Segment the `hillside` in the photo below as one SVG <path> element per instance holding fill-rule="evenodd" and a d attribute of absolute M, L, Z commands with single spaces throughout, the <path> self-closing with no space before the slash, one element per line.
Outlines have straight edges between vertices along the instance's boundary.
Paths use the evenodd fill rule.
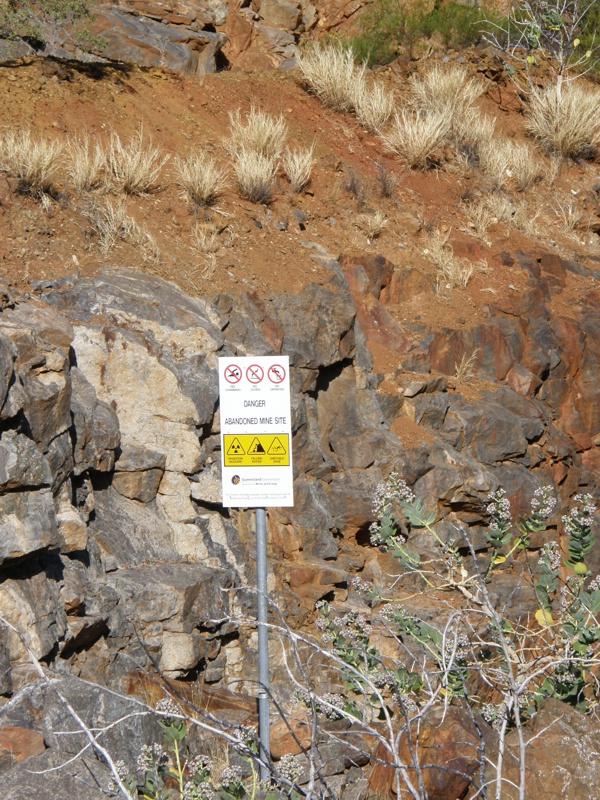
<path fill-rule="evenodd" d="M 600 788 L 597 713 L 599 557 L 586 515 L 600 487 L 600 180 L 598 155 L 558 159 L 534 141 L 525 128 L 530 99 L 506 76 L 499 51 L 475 48 L 394 62 L 369 74 L 405 109 L 419 77 L 460 66 L 464 90 L 475 78 L 481 90 L 416 169 L 353 115 L 325 108 L 294 69 L 183 74 L 160 67 L 116 66 L 27 57 L 0 66 L 0 132 L 4 143 L 0 193 L 0 616 L 11 625 L 0 632 L 0 766 L 10 800 L 47 792 L 89 800 L 124 793 L 105 754 L 88 752 L 82 729 L 98 732 L 112 759 L 135 771 L 140 749 L 162 735 L 151 712 L 167 688 L 192 719 L 185 746 L 240 768 L 246 785 L 220 797 L 251 795 L 256 651 L 253 519 L 248 512 L 221 508 L 217 356 L 280 354 L 291 356 L 295 508 L 268 510 L 272 623 L 273 759 L 281 797 L 305 797 L 472 799 L 503 784 L 501 797 L 587 798 Z M 295 193 L 280 163 L 267 203 L 243 198 L 233 172 L 232 117 L 244 122 L 252 108 L 285 120 L 289 148 L 315 148 L 310 183 Z M 74 189 L 65 154 L 75 139 L 108 148 L 117 136 L 125 143 L 138 136 L 167 160 L 146 194 Z M 19 130 L 65 147 L 51 184 L 35 195 L 10 171 L 6 142 Z M 176 158 L 206 152 L 227 175 L 213 203 L 195 207 L 177 185 Z M 400 519 L 387 529 L 380 487 L 392 471 L 409 484 L 387 485 Z M 162 779 L 169 797 L 182 798 L 182 778 L 203 782 L 188 766 Z M 468 131 L 485 118 L 496 121 L 486 149 Z M 218 744 L 229 736 L 246 740 L 245 761 Z M 496 150 L 524 156 L 495 172 L 490 165 Z M 298 774 L 284 782 L 288 756 L 298 757 Z M 502 497 L 509 501 L 516 527 L 507 526 Z M 551 74 L 545 64 L 534 79 L 545 86 Z M 209 791 L 230 791 L 211 774 Z M 117 226 L 106 234 L 109 213 L 120 214 Z M 31 777 L 68 761 L 76 766 Z"/>

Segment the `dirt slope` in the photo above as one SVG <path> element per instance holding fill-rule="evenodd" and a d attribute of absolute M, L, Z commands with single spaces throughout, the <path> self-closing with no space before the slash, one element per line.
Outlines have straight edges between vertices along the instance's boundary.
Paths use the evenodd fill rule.
<path fill-rule="evenodd" d="M 141 127 L 145 136 L 172 157 L 203 147 L 227 165 L 228 113 L 255 105 L 269 112 L 283 114 L 289 126 L 289 144 L 307 146 L 315 142 L 315 165 L 309 191 L 298 196 L 280 173 L 271 205 L 254 204 L 240 198 L 230 166 L 229 185 L 215 207 L 197 215 L 178 192 L 171 163 L 162 170 L 162 190 L 146 197 L 127 199 L 127 211 L 155 238 L 159 253 L 150 258 L 139 246 L 121 242 L 109 252 L 102 252 L 89 220 L 95 199 L 70 194 L 63 176 L 58 177 L 59 194 L 46 213 L 36 200 L 18 194 L 5 174 L 0 179 L 0 276 L 22 290 L 31 282 L 75 273 L 92 274 L 106 264 L 140 267 L 177 282 L 185 291 L 213 296 L 221 292 L 252 291 L 264 296 L 328 278 L 328 273 L 313 257 L 315 242 L 331 254 L 380 253 L 399 267 L 414 267 L 423 278 L 421 286 L 393 302 L 389 310 L 402 323 L 471 327 L 479 322 L 490 298 L 517 293 L 524 287 L 523 270 L 506 265 L 501 253 L 552 251 L 595 268 L 600 260 L 600 237 L 590 230 L 562 230 L 556 209 L 574 198 L 586 220 L 597 223 L 597 197 L 592 189 L 598 177 L 598 163 L 564 165 L 553 187 L 540 182 L 524 193 L 513 193 L 515 203 L 524 203 L 529 219 L 537 218 L 533 236 L 503 224 L 493 225 L 477 239 L 460 203 L 480 196 L 489 189 L 478 170 L 465 171 L 449 152 L 443 168 L 422 172 L 407 170 L 396 156 L 390 155 L 376 136 L 366 133 L 351 116 L 328 111 L 302 88 L 295 72 L 227 72 L 191 78 L 160 70 L 67 68 L 49 61 L 30 61 L 0 68 L 0 125 L 7 129 L 25 129 L 64 141 L 85 133 L 106 142 L 113 130 L 126 137 Z M 435 229 L 448 236 L 457 256 L 468 258 L 477 267 L 467 289 L 437 286 L 427 246 Z M 479 106 L 497 119 L 497 132 L 522 139 L 522 103 L 510 83 L 489 81 Z M 193 246 L 196 226 L 222 229 L 216 269 L 211 273 L 206 256 Z M 554 301 L 563 313 L 590 285 L 589 279 L 569 273 L 565 290 Z M 381 76 L 400 98 L 406 91 L 406 67 L 394 65 L 381 71 Z M 370 243 L 364 231 L 365 221 L 378 209 L 387 216 L 387 224 L 379 238 Z M 376 173 L 381 164 L 395 176 L 398 185 L 393 198 L 382 197 Z M 488 56 L 472 52 L 452 58 L 482 72 Z M 347 188 L 349 171 L 355 171 L 360 197 Z M 379 353 L 383 371 L 393 367 L 393 354 Z M 540 154 L 545 169 L 550 169 L 550 160 Z"/>

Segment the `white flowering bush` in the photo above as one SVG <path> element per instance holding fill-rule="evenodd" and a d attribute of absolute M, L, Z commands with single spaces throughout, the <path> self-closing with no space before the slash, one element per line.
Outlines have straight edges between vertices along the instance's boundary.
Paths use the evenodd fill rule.
<path fill-rule="evenodd" d="M 395 556 L 401 569 L 389 586 L 378 586 L 357 576 L 350 585 L 364 600 L 369 612 L 345 609 L 338 613 L 325 601 L 318 602 L 316 624 L 321 649 L 329 654 L 345 687 L 332 696 L 308 691 L 302 699 L 320 718 L 345 717 L 371 731 L 379 719 L 390 727 L 389 762 L 396 772 L 397 787 L 419 798 L 418 781 L 410 776 L 420 771 L 417 757 L 408 765 L 399 762 L 395 744 L 401 735 L 417 736 L 421 718 L 431 707 L 457 704 L 490 725 L 498 734 L 498 753 L 503 753 L 506 734 L 514 728 L 519 744 L 519 759 L 524 766 L 526 754 L 522 726 L 546 697 L 554 697 L 584 712 L 594 708 L 600 698 L 600 578 L 592 576 L 584 560 L 594 545 L 593 525 L 596 509 L 590 495 L 576 496 L 568 513 L 562 517 L 562 536 L 558 537 L 552 524 L 558 505 L 551 486 L 541 486 L 534 494 L 528 512 L 515 520 L 505 491 L 501 488 L 488 496 L 484 509 L 489 521 L 484 530 L 488 553 L 475 552 L 467 530 L 458 528 L 455 541 L 445 541 L 436 529 L 436 517 L 396 473 L 377 489 L 374 501 L 376 520 L 371 527 L 371 544 Z M 526 607 L 514 612 L 493 600 L 496 574 L 515 567 L 525 585 Z M 445 598 L 447 612 L 425 619 L 411 611 L 411 597 L 434 594 Z M 418 547 L 419 531 L 428 531 L 437 546 L 437 553 Z M 497 798 L 505 780 L 501 755 L 497 756 L 494 779 Z M 382 638 L 396 642 L 398 656 L 392 657 L 378 648 Z M 518 797 L 525 797 L 525 771 L 522 767 Z M 548 535 L 542 546 L 537 538 L 532 546 L 532 534 Z"/>
<path fill-rule="evenodd" d="M 162 731 L 166 746 L 159 743 L 143 745 L 138 755 L 135 771 L 129 771 L 121 759 L 114 763 L 123 786 L 132 798 L 147 800 L 240 800 L 259 796 L 264 800 L 298 800 L 299 796 L 294 789 L 295 782 L 299 777 L 301 770 L 294 756 L 283 756 L 277 772 L 268 786 L 261 786 L 257 766 L 258 744 L 255 731 L 241 725 L 230 733 L 229 756 L 235 754 L 248 767 L 244 770 L 239 764 L 229 763 L 219 765 L 207 754 L 190 754 L 186 741 L 189 727 L 195 723 L 171 697 L 165 697 L 156 704 L 157 721 Z M 219 729 L 213 729 L 212 733 L 219 733 Z M 237 741 L 237 746 L 230 740 Z"/>
<path fill-rule="evenodd" d="M 324 743 L 342 747 L 347 762 L 364 763 L 369 759 L 391 771 L 396 797 L 424 800 L 426 771 L 434 768 L 466 777 L 452 760 L 432 764 L 425 761 L 419 743 L 433 712 L 439 728 L 452 706 L 464 712 L 481 735 L 481 726 L 490 725 L 489 737 L 480 736 L 479 770 L 466 776 L 476 797 L 526 799 L 527 723 L 548 696 L 586 713 L 595 709 L 600 698 L 600 578 L 592 575 L 585 561 L 593 547 L 596 508 L 590 495 L 578 495 L 560 519 L 552 486 L 541 486 L 534 494 L 526 513 L 515 518 L 507 493 L 501 488 L 491 493 L 481 507 L 487 522 L 476 552 L 467 529 L 457 526 L 454 540 L 442 533 L 436 517 L 396 473 L 377 489 L 374 502 L 376 520 L 371 527 L 371 545 L 392 554 L 399 568 L 383 586 L 358 574 L 351 582 L 352 593 L 341 607 L 321 599 L 315 606 L 314 632 L 291 631 L 282 613 L 270 625 L 272 635 L 278 637 L 291 691 L 285 703 L 275 698 L 272 707 L 286 722 L 300 754 L 288 754 L 268 765 L 272 779 L 267 786 L 259 782 L 258 742 L 251 730 L 221 731 L 231 754 L 238 754 L 220 769 L 207 756 L 188 752 L 186 731 L 193 722 L 169 699 L 155 709 L 166 742 L 142 748 L 135 773 L 118 764 L 119 776 L 132 797 L 150 800 L 295 800 L 331 796 L 320 750 Z M 508 577 L 519 588 L 521 600 L 512 607 L 504 595 Z M 421 547 L 422 533 L 430 534 Z"/>

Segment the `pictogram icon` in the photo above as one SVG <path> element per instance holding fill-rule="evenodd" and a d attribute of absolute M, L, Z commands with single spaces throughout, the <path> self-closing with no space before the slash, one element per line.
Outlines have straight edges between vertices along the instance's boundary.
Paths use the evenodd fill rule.
<path fill-rule="evenodd" d="M 258 365 L 250 365 L 246 370 L 246 376 L 249 382 L 255 385 L 260 383 L 263 379 L 264 375 L 264 372 L 262 367 Z"/>

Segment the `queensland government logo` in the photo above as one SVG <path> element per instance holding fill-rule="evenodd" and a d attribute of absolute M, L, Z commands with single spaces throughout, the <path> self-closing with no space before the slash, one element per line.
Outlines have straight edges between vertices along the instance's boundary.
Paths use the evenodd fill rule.
<path fill-rule="evenodd" d="M 237 485 L 240 483 L 240 479 L 241 480 L 239 475 L 234 475 L 231 479 L 232 484 Z"/>

